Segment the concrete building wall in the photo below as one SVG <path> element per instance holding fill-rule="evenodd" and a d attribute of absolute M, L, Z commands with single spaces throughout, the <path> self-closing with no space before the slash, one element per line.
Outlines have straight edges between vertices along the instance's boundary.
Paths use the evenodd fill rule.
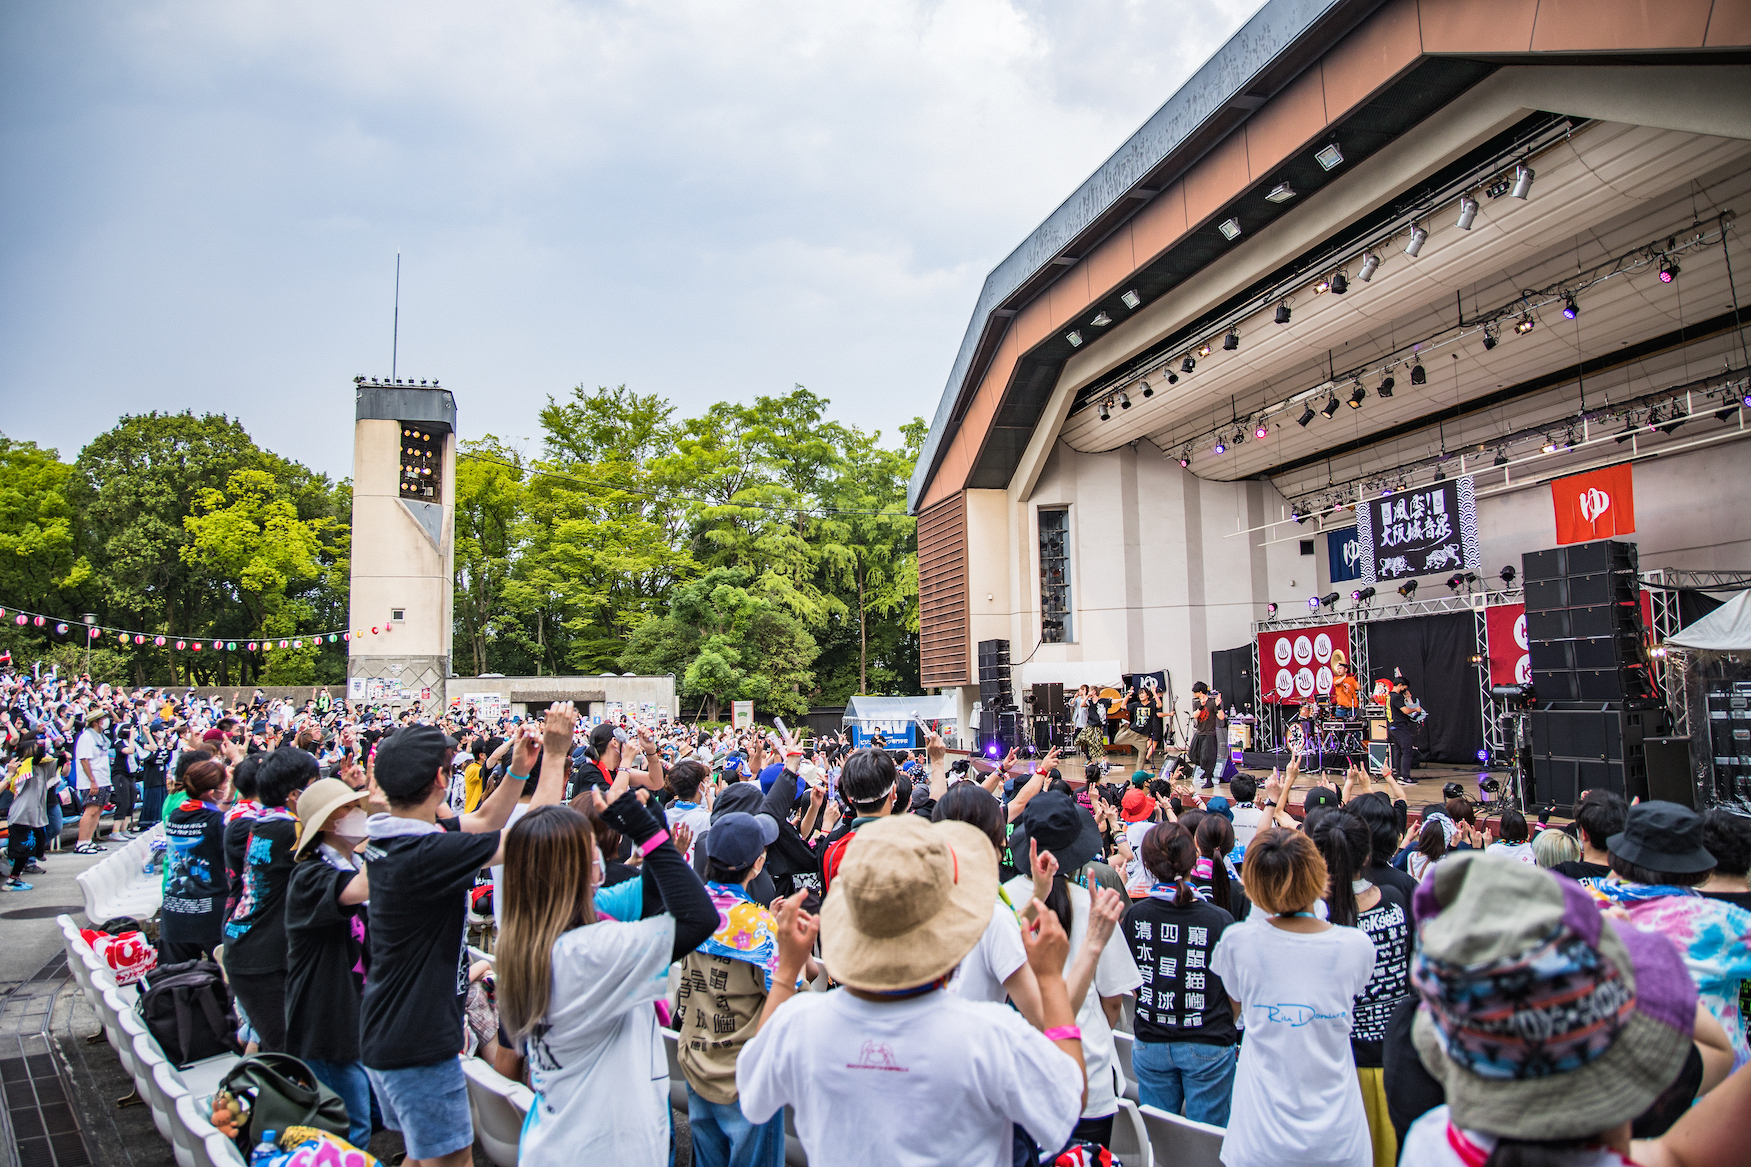
<path fill-rule="evenodd" d="M 507 698 L 513 713 L 527 714 L 531 706 L 542 707 L 555 701 L 568 700 L 577 703 L 581 711 L 594 715 L 605 715 L 607 702 L 618 702 L 627 706 L 640 706 L 649 701 L 672 719 L 679 718 L 680 709 L 675 676 L 577 675 L 573 676 L 517 677 L 467 677 L 450 679 L 449 695 L 464 702 L 476 694 L 495 694 Z"/>

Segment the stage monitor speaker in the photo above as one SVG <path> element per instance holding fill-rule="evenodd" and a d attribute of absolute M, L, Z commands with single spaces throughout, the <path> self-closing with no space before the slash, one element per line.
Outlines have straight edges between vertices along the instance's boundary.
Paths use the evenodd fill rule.
<path fill-rule="evenodd" d="M 1695 787 L 1690 775 L 1690 739 L 1686 737 L 1652 737 L 1644 740 L 1643 746 L 1646 760 L 1646 797 L 1655 800 L 1675 802 L 1695 810 Z"/>
<path fill-rule="evenodd" d="M 1064 694 L 1064 686 L 1060 683 L 1044 683 L 1031 686 L 1034 713 L 1036 717 L 1062 717 L 1066 712 Z"/>
<path fill-rule="evenodd" d="M 1532 764 L 1532 785 L 1527 794 L 1528 807 L 1554 804 L 1555 813 L 1571 818 L 1582 795 L 1590 789 L 1607 789 L 1628 799 L 1631 784 L 1638 782 L 1645 784 L 1645 773 L 1638 771 L 1639 777 L 1633 777 L 1623 761 L 1597 761 L 1583 759 L 1534 757 Z"/>
<path fill-rule="evenodd" d="M 1542 551 L 1523 553 L 1522 558 L 1522 565 L 1521 569 L 1523 581 L 1529 585 L 1534 581 L 1539 581 L 1560 578 L 1564 573 L 1561 548 L 1554 548 Z"/>
<path fill-rule="evenodd" d="M 1575 575 L 1528 581 L 1525 587 L 1525 604 L 1528 612 L 1613 603 L 1637 603 L 1639 586 L 1636 576 L 1629 572 L 1601 572 L 1584 575 Z"/>

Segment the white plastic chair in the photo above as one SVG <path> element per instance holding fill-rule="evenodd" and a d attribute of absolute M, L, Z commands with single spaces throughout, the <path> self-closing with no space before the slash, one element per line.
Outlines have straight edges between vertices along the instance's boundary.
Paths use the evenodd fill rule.
<path fill-rule="evenodd" d="M 241 1058 L 232 1054 L 222 1054 L 214 1057 L 194 1062 L 183 1068 L 173 1070 L 177 1077 L 192 1094 L 205 1097 L 215 1093 L 221 1080 Z"/>
<path fill-rule="evenodd" d="M 172 1140 L 178 1167 L 208 1167 L 206 1144 L 208 1138 L 218 1133 L 201 1111 L 201 1106 L 193 1093 L 186 1093 L 176 1100 L 172 1130 Z"/>
<path fill-rule="evenodd" d="M 1137 1108 L 1156 1161 L 1179 1167 L 1220 1167 L 1220 1153 L 1225 1132 L 1223 1128 L 1191 1120 L 1168 1113 L 1151 1106 L 1142 1106 Z"/>
<path fill-rule="evenodd" d="M 137 1076 L 131 1036 L 122 1028 L 121 1017 L 132 1010 L 122 1002 L 116 990 L 110 989 L 100 994 L 98 1014 L 106 1039 L 131 1077 Z"/>
<path fill-rule="evenodd" d="M 1113 1156 L 1129 1167 L 1153 1167 L 1153 1153 L 1149 1135 L 1136 1104 L 1128 1099 L 1121 1099 L 1118 1112 L 1115 1116 L 1110 1146 Z"/>
<path fill-rule="evenodd" d="M 133 1074 L 137 1092 L 142 1099 L 150 1103 L 151 1077 L 151 1067 L 140 1059 L 136 1044 L 139 1038 L 145 1037 L 150 1041 L 150 1034 L 136 1011 L 130 1007 L 120 1012 L 118 1021 L 133 1069 Z"/>
<path fill-rule="evenodd" d="M 464 1057 L 461 1061 L 466 1080 L 476 1139 L 496 1167 L 516 1167 L 522 1126 L 529 1108 L 533 1103 L 533 1093 L 526 1087 L 503 1077 L 480 1058 Z"/>
<path fill-rule="evenodd" d="M 207 1137 L 204 1144 L 205 1156 L 202 1167 L 246 1167 L 246 1161 L 231 1139 L 216 1130 L 213 1134 Z"/>
<path fill-rule="evenodd" d="M 1133 1063 L 1135 1037 L 1131 1034 L 1115 1031 L 1112 1035 L 1114 1039 L 1116 1058 L 1124 1083 L 1123 1098 L 1133 1103 L 1140 1103 L 1139 1086 Z"/>
<path fill-rule="evenodd" d="M 148 1069 L 147 1081 L 154 1125 L 165 1140 L 172 1142 L 176 1100 L 188 1091 L 148 1034 L 135 1040 L 135 1051 L 140 1064 Z"/>

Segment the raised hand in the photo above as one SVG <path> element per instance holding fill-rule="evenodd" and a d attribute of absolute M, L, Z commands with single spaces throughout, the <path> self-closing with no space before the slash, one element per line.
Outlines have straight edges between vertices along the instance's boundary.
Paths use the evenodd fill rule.
<path fill-rule="evenodd" d="M 684 858 L 689 856 L 694 842 L 694 834 L 691 828 L 684 823 L 678 823 L 671 828 L 671 840 L 675 848 Z"/>
<path fill-rule="evenodd" d="M 1024 923 L 1021 930 L 1029 965 L 1038 977 L 1062 977 L 1069 950 L 1069 939 L 1055 913 L 1049 910 L 1043 902 L 1036 898 L 1030 905 L 1033 915 L 1031 922 Z"/>
<path fill-rule="evenodd" d="M 1084 944 L 1102 949 L 1123 916 L 1127 905 L 1124 897 L 1110 888 L 1102 887 L 1091 894 L 1090 910 Z"/>
<path fill-rule="evenodd" d="M 542 745 L 542 738 L 532 723 L 526 723 L 517 730 L 514 740 L 510 773 L 524 777 L 531 776 Z M 569 739 L 559 753 L 569 753 Z"/>
<path fill-rule="evenodd" d="M 799 892 L 779 902 L 777 914 L 777 939 L 779 950 L 779 967 L 784 973 L 783 979 L 788 983 L 794 981 L 809 959 L 819 932 L 819 918 L 803 909 L 802 905 L 807 893 Z"/>
<path fill-rule="evenodd" d="M 546 751 L 556 756 L 570 754 L 578 719 L 574 704 L 570 702 L 558 702 L 548 708 L 545 714 L 541 734 L 542 744 Z"/>

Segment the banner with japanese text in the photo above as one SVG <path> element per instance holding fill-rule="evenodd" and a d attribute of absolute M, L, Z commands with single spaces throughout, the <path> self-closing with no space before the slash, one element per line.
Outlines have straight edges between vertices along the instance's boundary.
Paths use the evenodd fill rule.
<path fill-rule="evenodd" d="M 1334 662 L 1350 663 L 1349 627 L 1343 622 L 1320 626 L 1259 634 L 1259 678 L 1263 701 L 1270 703 L 1298 704 L 1318 696 L 1329 697 L 1333 684 L 1332 666 Z"/>
<path fill-rule="evenodd" d="M 1528 631 L 1524 603 L 1491 605 L 1485 609 L 1486 634 L 1489 680 L 1490 685 L 1527 685 L 1531 683 Z"/>
<path fill-rule="evenodd" d="M 1361 545 L 1358 528 L 1352 526 L 1341 530 L 1330 531 L 1326 533 L 1331 583 L 1337 583 L 1357 579 L 1362 576 Z"/>
<path fill-rule="evenodd" d="M 1587 473 L 1553 480 L 1551 484 L 1557 543 L 1568 544 L 1616 537 L 1635 533 L 1632 466 L 1624 463 Z"/>
<path fill-rule="evenodd" d="M 1468 476 L 1401 491 L 1358 505 L 1357 511 L 1363 580 L 1370 584 L 1452 570 L 1481 570 L 1482 562 L 1472 477 Z"/>

